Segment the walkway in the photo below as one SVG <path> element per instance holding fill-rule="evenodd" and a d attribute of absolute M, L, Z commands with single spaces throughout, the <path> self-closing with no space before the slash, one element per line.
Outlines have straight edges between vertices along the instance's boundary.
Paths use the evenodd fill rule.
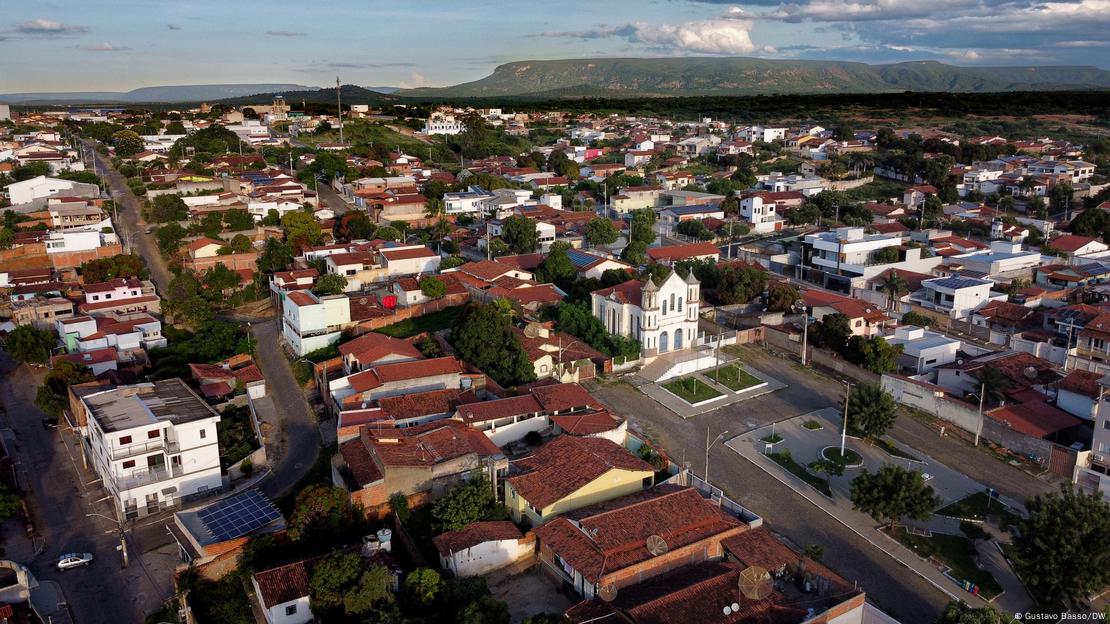
<path fill-rule="evenodd" d="M 885 451 L 850 438 L 846 446 L 862 455 L 865 463 L 861 469 L 848 469 L 843 476 L 828 478 L 833 497 L 829 498 L 764 455 L 765 443 L 760 439 L 771 434 L 771 426 L 765 426 L 729 440 L 728 447 L 811 502 L 849 529 L 881 550 L 952 598 L 963 600 L 976 607 L 985 606 L 985 601 L 964 591 L 932 564 L 916 556 L 894 539 L 876 529 L 876 522 L 867 515 L 854 510 L 850 500 L 850 482 L 862 470 L 875 470 L 886 462 L 926 473 L 943 506 L 976 492 L 983 492 L 983 486 L 962 474 L 912 450 L 907 451 L 919 458 L 919 462 L 890 456 Z M 839 445 L 841 418 L 838 409 L 828 408 L 776 423 L 774 432 L 784 439 L 773 448 L 777 453 L 788 447 L 796 463 L 805 465 L 818 458 L 821 448 Z M 1006 592 L 994 599 L 993 604 L 1004 612 L 1022 611 L 1032 605 L 1027 592 L 1015 590 L 1021 584 L 1003 559 L 1000 564 L 992 557 L 985 557 L 982 561 Z M 804 428 L 801 424 L 816 419 L 824 428 L 816 431 Z M 940 518 L 937 528 L 950 533 L 950 522 Z"/>
<path fill-rule="evenodd" d="M 721 365 L 736 364 L 742 370 L 761 380 L 765 384 L 736 392 L 713 381 L 713 370 L 706 370 L 672 378 L 660 383 L 644 383 L 638 387 L 640 391 L 682 418 L 686 419 L 727 406 L 768 394 L 787 387 L 785 383 L 760 371 L 734 360 Z M 698 405 L 692 405 L 665 389 L 662 384 L 694 376 L 699 380 L 722 394 L 720 398 Z"/>

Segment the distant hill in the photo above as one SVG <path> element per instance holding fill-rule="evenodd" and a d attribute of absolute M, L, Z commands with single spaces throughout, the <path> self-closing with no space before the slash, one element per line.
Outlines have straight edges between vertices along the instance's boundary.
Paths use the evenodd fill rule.
<path fill-rule="evenodd" d="M 456 98 L 526 96 L 542 93 L 562 93 L 562 97 L 602 96 L 614 97 L 889 92 L 894 91 L 960 91 L 967 92 L 1022 91 L 1110 88 L 1110 71 L 1083 66 L 965 67 L 949 65 L 934 61 L 920 61 L 881 65 L 838 61 L 779 60 L 738 57 L 714 58 L 608 58 L 512 62 L 497 67 L 491 75 L 479 80 L 448 87 L 399 90 L 396 95 L 408 98 Z"/>
<path fill-rule="evenodd" d="M 401 87 L 378 86 L 365 86 L 364 89 L 375 92 L 385 94 L 392 94 L 397 92 L 401 90 Z"/>
<path fill-rule="evenodd" d="M 217 100 L 221 103 L 234 106 L 255 103 L 260 99 L 264 99 L 280 93 L 293 108 L 298 108 L 302 103 L 332 106 L 336 104 L 336 93 L 335 88 L 310 88 L 306 90 L 290 91 L 251 97 L 247 96 L 228 98 Z M 341 96 L 345 108 L 352 104 L 364 104 L 379 105 L 384 103 L 397 102 L 402 100 L 396 96 L 354 85 L 341 85 Z"/>
<path fill-rule="evenodd" d="M 258 84 L 225 84 L 183 85 L 144 87 L 125 92 L 47 92 L 0 94 L 0 101 L 12 104 L 64 103 L 123 103 L 194 102 L 224 99 L 259 94 L 270 94 L 291 91 L 311 91 L 318 87 L 284 83 L 260 83 Z"/>

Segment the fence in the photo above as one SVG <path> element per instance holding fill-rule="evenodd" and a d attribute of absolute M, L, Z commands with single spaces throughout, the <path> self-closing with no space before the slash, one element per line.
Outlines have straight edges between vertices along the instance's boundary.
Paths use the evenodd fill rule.
<path fill-rule="evenodd" d="M 390 315 L 372 318 L 360 322 L 354 330 L 357 335 L 378 329 L 409 319 L 440 311 L 446 308 L 465 304 L 470 298 L 469 293 L 447 295 L 423 304 L 398 308 Z"/>
<path fill-rule="evenodd" d="M 816 348 L 811 345 L 807 345 L 807 362 L 821 367 L 836 374 L 850 378 L 856 381 L 876 384 L 880 383 L 880 376 L 846 361 L 830 351 Z M 801 337 L 770 327 L 765 327 L 763 332 L 764 344 L 775 350 L 783 352 L 800 358 L 802 349 Z"/>

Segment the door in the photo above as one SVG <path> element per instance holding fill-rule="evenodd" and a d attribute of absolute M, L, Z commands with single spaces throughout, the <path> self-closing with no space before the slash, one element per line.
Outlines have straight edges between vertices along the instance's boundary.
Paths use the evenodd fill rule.
<path fill-rule="evenodd" d="M 683 348 L 683 331 L 681 328 L 674 331 L 674 349 L 679 350 Z"/>
<path fill-rule="evenodd" d="M 667 332 L 661 332 L 659 340 L 659 353 L 666 353 L 669 349 L 669 336 Z"/>

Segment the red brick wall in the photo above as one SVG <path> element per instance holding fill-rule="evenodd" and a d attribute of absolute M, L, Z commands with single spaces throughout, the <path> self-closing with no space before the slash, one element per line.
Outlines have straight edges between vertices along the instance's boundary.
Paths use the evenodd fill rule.
<path fill-rule="evenodd" d="M 247 252 L 243 253 L 231 254 L 226 255 L 183 260 L 182 266 L 195 272 L 202 273 L 220 263 L 224 264 L 228 268 L 234 271 L 244 269 L 249 269 L 253 272 L 257 267 L 257 252 Z"/>
<path fill-rule="evenodd" d="M 430 302 L 406 307 L 399 307 L 389 316 L 374 318 L 360 322 L 355 331 L 356 335 L 385 327 L 407 319 L 421 316 L 441 310 L 447 307 L 462 305 L 469 300 L 469 292 L 464 294 L 448 295 Z"/>

